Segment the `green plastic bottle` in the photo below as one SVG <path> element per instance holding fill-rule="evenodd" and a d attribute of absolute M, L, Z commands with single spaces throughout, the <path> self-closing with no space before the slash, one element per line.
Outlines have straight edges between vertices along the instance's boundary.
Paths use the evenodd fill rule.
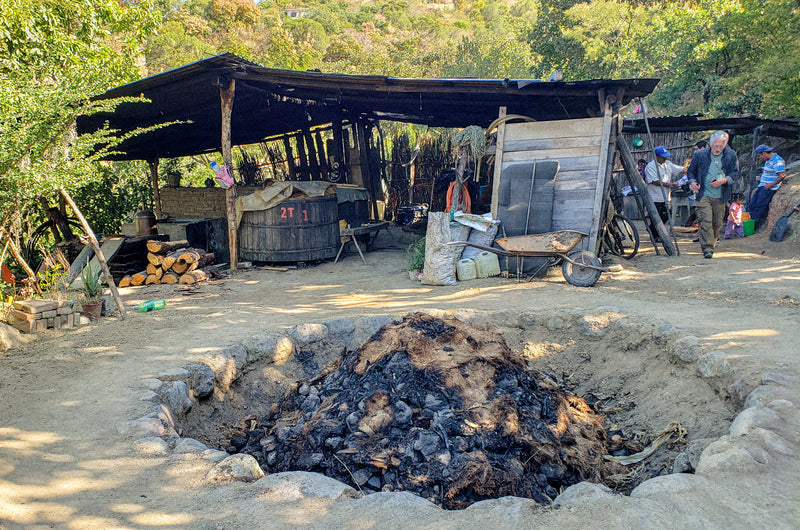
<path fill-rule="evenodd" d="M 146 301 L 136 306 L 135 309 L 138 312 L 148 312 L 154 310 L 158 310 L 166 308 L 166 301 L 163 299 L 154 300 Z"/>

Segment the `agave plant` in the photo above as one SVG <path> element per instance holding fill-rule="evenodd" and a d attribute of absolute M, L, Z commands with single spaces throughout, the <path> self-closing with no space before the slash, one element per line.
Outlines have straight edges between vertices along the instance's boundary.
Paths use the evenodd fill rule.
<path fill-rule="evenodd" d="M 87 303 L 99 303 L 103 288 L 100 278 L 102 271 L 99 270 L 95 273 L 92 268 L 87 259 L 87 264 L 81 269 L 81 276 L 82 284 L 81 289 L 85 298 Z"/>

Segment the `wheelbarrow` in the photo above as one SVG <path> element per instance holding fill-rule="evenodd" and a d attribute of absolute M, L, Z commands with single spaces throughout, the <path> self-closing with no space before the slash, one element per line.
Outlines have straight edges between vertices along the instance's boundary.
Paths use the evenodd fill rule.
<path fill-rule="evenodd" d="M 567 282 L 575 286 L 584 287 L 593 286 L 599 278 L 602 272 L 608 272 L 594 253 L 589 251 L 573 250 L 588 234 L 573 230 L 563 230 L 555 232 L 499 238 L 494 242 L 502 248 L 488 247 L 464 241 L 448 243 L 455 246 L 466 245 L 503 256 L 515 257 L 517 261 L 517 277 L 519 281 L 523 258 L 542 257 L 549 259 L 534 273 L 534 277 L 544 269 L 561 263 L 563 275 Z"/>

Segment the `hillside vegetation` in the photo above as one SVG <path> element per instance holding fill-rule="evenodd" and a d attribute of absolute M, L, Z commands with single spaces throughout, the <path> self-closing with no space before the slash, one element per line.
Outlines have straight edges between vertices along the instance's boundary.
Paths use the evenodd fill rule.
<path fill-rule="evenodd" d="M 797 115 L 800 107 L 800 16 L 797 3 L 784 0 L 701 0 L 697 2 L 601 0 L 586 2 L 571 0 L 439 0 L 433 3 L 418 0 L 308 1 L 198 0 L 161 0 L 156 4 L 163 18 L 157 33 L 147 39 L 145 54 L 147 73 L 156 73 L 221 51 L 229 51 L 267 66 L 294 69 L 318 69 L 324 72 L 362 73 L 409 77 L 545 78 L 558 69 L 566 80 L 601 78 L 655 77 L 663 79 L 650 104 L 671 113 L 706 112 L 719 116 L 745 113 L 778 116 Z M 288 11 L 301 8 L 303 17 L 290 18 Z"/>
<path fill-rule="evenodd" d="M 112 109 L 117 101 L 92 102 L 91 97 L 115 86 L 222 52 L 232 52 L 267 66 L 302 70 L 415 77 L 545 78 L 560 70 L 565 80 L 608 78 L 657 77 L 662 81 L 648 101 L 653 115 L 704 112 L 714 117 L 748 113 L 769 117 L 800 116 L 800 5 L 794 0 L 591 0 L 435 0 L 295 0 L 129 0 L 0 0 L 0 224 L 23 236 L 44 219 L 37 196 L 58 200 L 57 187 L 67 187 L 98 231 L 116 232 L 124 216 L 139 207 L 149 207 L 148 167 L 142 162 L 108 164 L 100 161 L 105 150 L 113 149 L 114 140 L 104 134 L 76 137 L 74 125 L 78 115 Z M 163 163 L 161 179 L 177 168 L 175 161 Z"/>

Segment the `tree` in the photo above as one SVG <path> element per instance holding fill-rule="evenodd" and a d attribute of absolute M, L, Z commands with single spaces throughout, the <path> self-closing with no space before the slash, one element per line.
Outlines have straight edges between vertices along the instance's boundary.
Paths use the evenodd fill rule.
<path fill-rule="evenodd" d="M 58 186 L 74 188 L 87 180 L 98 177 L 96 161 L 102 152 L 95 149 L 99 142 L 108 141 L 108 131 L 76 137 L 75 124 L 78 117 L 99 110 L 108 110 L 116 104 L 110 101 L 94 102 L 91 97 L 121 83 L 128 82 L 140 76 L 136 63 L 144 35 L 153 30 L 158 20 L 148 1 L 131 2 L 127 5 L 113 0 L 0 0 L 0 212 L 18 211 L 28 215 L 38 193 L 53 195 Z"/>

